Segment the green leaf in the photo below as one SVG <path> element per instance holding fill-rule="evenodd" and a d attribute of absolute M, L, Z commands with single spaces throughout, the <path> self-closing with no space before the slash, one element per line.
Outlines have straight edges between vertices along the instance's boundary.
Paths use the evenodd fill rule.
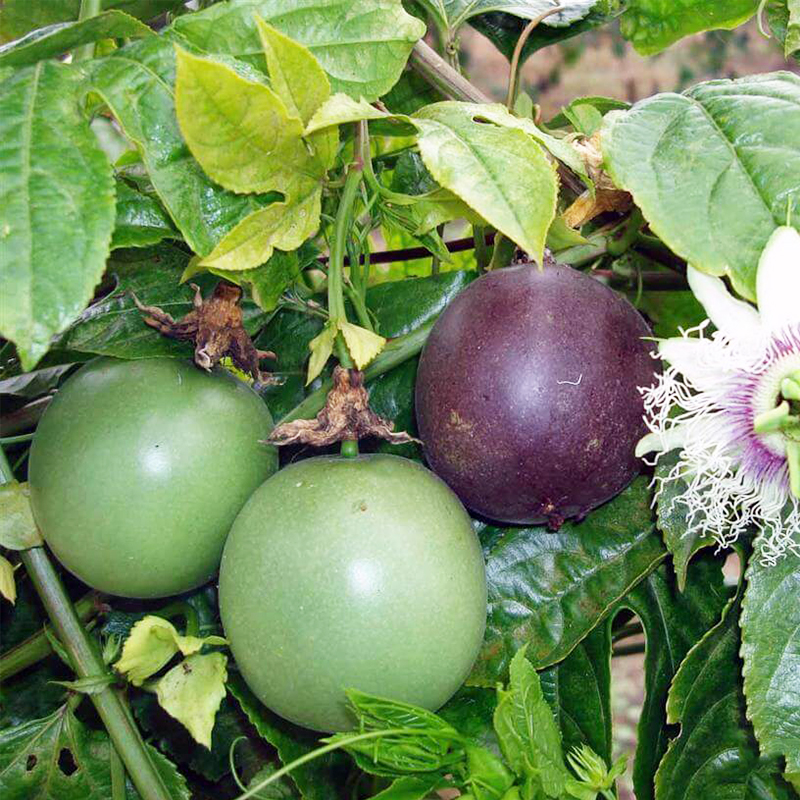
<path fill-rule="evenodd" d="M 393 734 L 371 740 L 346 745 L 345 749 L 353 755 L 361 769 L 374 774 L 393 777 L 422 772 L 444 773 L 450 771 L 452 765 L 463 759 L 462 736 L 438 715 L 412 704 L 381 698 L 351 689 L 347 691 L 350 709 L 358 725 L 357 731 L 361 733 L 397 729 L 420 731 L 417 735 Z M 340 733 L 322 741 L 329 742 L 345 742 L 352 737 L 353 733 Z"/>
<path fill-rule="evenodd" d="M 45 62 L 25 69 L 0 85 L 0 138 L 7 150 L 0 178 L 0 334 L 15 343 L 24 369 L 32 369 L 49 347 L 51 337 L 65 329 L 85 307 L 102 275 L 114 222 L 114 189 L 111 168 L 78 105 L 83 92 L 78 75 L 66 65 Z"/>
<path fill-rule="evenodd" d="M 479 745 L 486 748 L 499 755 L 500 750 L 493 724 L 493 718 L 497 703 L 496 689 L 462 686 L 454 696 L 441 708 L 437 711 L 438 715 L 463 735 Z"/>
<path fill-rule="evenodd" d="M 6 378 L 0 381 L 0 395 L 4 394 L 27 398 L 34 398 L 50 391 L 56 387 L 67 372 L 75 366 L 71 364 L 63 364 L 58 366 L 44 368 Z"/>
<path fill-rule="evenodd" d="M 176 116 L 173 87 L 175 71 L 175 47 L 165 36 L 158 36 L 132 43 L 105 58 L 93 60 L 84 67 L 92 90 L 98 93 L 108 105 L 128 138 L 137 144 L 145 167 L 155 190 L 189 246 L 196 253 L 207 254 L 245 217 L 277 199 L 279 195 L 238 195 L 224 189 L 209 178 L 191 154 L 181 135 Z"/>
<path fill-rule="evenodd" d="M 476 104 L 445 102 L 426 107 L 417 112 L 414 122 L 421 130 L 419 147 L 425 165 L 439 184 L 456 194 L 488 222 L 502 232 L 533 257 L 541 262 L 547 232 L 555 215 L 558 186 L 555 170 L 540 146 L 521 130 L 482 122 L 486 117 L 486 109 Z"/>
<path fill-rule="evenodd" d="M 133 247 L 143 247 L 153 245 L 167 238 L 178 238 L 178 234 L 169 217 L 157 200 L 132 188 L 124 181 L 116 180 L 116 220 L 110 249 Z"/>
<path fill-rule="evenodd" d="M 227 656 L 217 651 L 206 655 L 197 654 L 191 655 L 171 669 L 157 682 L 156 691 L 159 703 L 170 715 L 182 723 L 190 733 L 193 739 L 210 750 L 211 746 L 211 737 L 216 714 L 226 693 L 225 684 L 227 677 Z"/>
<path fill-rule="evenodd" d="M 755 14 L 759 4 L 759 0 L 726 0 L 722 2 L 715 0 L 631 0 L 620 21 L 620 28 L 624 37 L 632 42 L 637 52 L 643 55 L 651 55 L 660 52 L 683 37 L 708 30 L 736 28 Z"/>
<path fill-rule="evenodd" d="M 787 73 L 774 73 L 731 81 L 723 80 L 700 84 L 682 94 L 661 94 L 637 103 L 630 111 L 607 114 L 601 137 L 606 166 L 617 186 L 630 191 L 654 232 L 675 252 L 701 271 L 716 275 L 730 275 L 737 292 L 755 301 L 755 271 L 762 251 L 775 228 L 785 223 L 789 199 L 800 191 L 800 77 Z"/>
<path fill-rule="evenodd" d="M 590 109 L 598 112 L 601 117 L 613 110 L 626 110 L 630 107 L 630 103 L 612 98 L 600 96 L 588 96 L 577 98 L 563 108 L 561 112 L 547 122 L 547 128 L 562 128 L 571 125 L 590 137 L 597 129 L 592 124 L 591 129 L 585 127 L 586 122 L 596 118 L 590 113 Z"/>
<path fill-rule="evenodd" d="M 673 680 L 667 700 L 668 723 L 681 725 L 680 733 L 671 743 L 656 773 L 655 800 L 726 800 L 730 798 L 755 796 L 777 800 L 787 800 L 795 796 L 781 778 L 777 760 L 762 758 L 745 713 L 745 701 L 740 679 L 741 663 L 739 656 L 740 637 L 739 626 L 740 598 L 733 598 L 724 611 L 722 619 L 689 651 Z"/>
<path fill-rule="evenodd" d="M 466 747 L 468 778 L 467 783 L 476 800 L 499 800 L 515 782 L 513 773 L 506 767 L 502 760 L 487 749 L 470 745 Z"/>
<path fill-rule="evenodd" d="M 677 501 L 686 488 L 685 480 L 679 479 L 663 483 L 657 501 L 658 526 L 663 535 L 665 545 L 671 554 L 677 578 L 679 590 L 685 591 L 688 565 L 695 554 L 703 548 L 717 545 L 713 536 L 695 533 L 687 534 L 690 514 L 689 509 Z M 660 459 L 655 471 L 656 481 L 663 481 L 678 462 L 678 452 L 665 455 Z"/>
<path fill-rule="evenodd" d="M 543 693 L 553 710 L 563 737 L 563 747 L 565 752 L 585 744 L 609 763 L 612 755 L 611 682 L 611 644 L 610 623 L 602 623 L 582 640 L 563 661 L 539 673 Z"/>
<path fill-rule="evenodd" d="M 554 4 L 548 0 L 417 0 L 430 14 L 442 32 L 455 32 L 469 19 L 491 12 L 502 11 L 528 21 L 553 8 Z M 563 9 L 544 20 L 543 24 L 556 27 L 567 26 L 585 17 L 598 0 L 566 0 L 557 4 Z"/>
<path fill-rule="evenodd" d="M 792 58 L 800 63 L 800 3 L 796 0 L 769 0 L 766 6 L 766 16 L 770 30 L 783 47 L 786 60 Z"/>
<path fill-rule="evenodd" d="M 239 703 L 245 714 L 260 736 L 274 746 L 282 763 L 287 764 L 317 748 L 319 744 L 316 734 L 296 726 L 272 713 L 255 698 L 238 674 L 234 673 L 229 677 L 228 690 Z M 344 782 L 341 767 L 345 762 L 341 753 L 331 753 L 294 769 L 290 774 L 305 800 L 340 800 L 340 789 Z"/>
<path fill-rule="evenodd" d="M 133 17 L 118 10 L 111 10 L 79 22 L 60 23 L 30 33 L 24 37 L 0 48 L 0 67 L 12 66 L 17 67 L 33 64 L 42 60 L 59 56 L 78 46 L 109 38 L 135 38 L 155 35 L 151 29 Z"/>
<path fill-rule="evenodd" d="M 529 779 L 533 778 L 540 784 L 547 797 L 559 798 L 564 790 L 568 774 L 563 760 L 561 734 L 550 706 L 544 698 L 538 674 L 526 657 L 526 647 L 522 647 L 514 656 L 509 667 L 509 683 L 507 689 L 498 688 L 498 703 L 494 716 L 494 725 L 505 759 L 519 777 Z"/>
<path fill-rule="evenodd" d="M 200 12 L 177 18 L 170 29 L 174 34 L 210 53 L 222 53 L 232 55 L 263 69 L 263 53 L 255 21 L 256 14 L 290 38 L 306 46 L 328 75 L 334 92 L 344 92 L 355 98 L 362 97 L 371 102 L 387 92 L 399 78 L 414 44 L 425 32 L 424 24 L 404 11 L 399 0 L 304 0 L 287 8 L 286 0 L 232 0 L 216 4 Z"/>
<path fill-rule="evenodd" d="M 112 795 L 110 752 L 112 746 L 106 732 L 89 729 L 76 717 L 66 704 L 48 717 L 28 721 L 16 727 L 0 731 L 0 792 L 5 800 L 108 800 Z M 184 779 L 171 763 L 153 748 L 148 747 L 149 753 L 174 800 L 189 800 L 190 794 Z M 131 790 L 126 796 L 132 800 L 137 796 Z"/>
<path fill-rule="evenodd" d="M 705 556 L 695 560 L 689 568 L 689 578 L 685 592 L 678 591 L 674 575 L 664 565 L 652 573 L 634 589 L 620 605 L 634 611 L 640 619 L 645 631 L 647 645 L 645 661 L 645 698 L 638 723 L 637 736 L 638 743 L 633 771 L 633 783 L 637 800 L 652 800 L 654 775 L 669 743 L 665 706 L 670 684 L 683 659 L 690 649 L 719 619 L 727 601 L 720 560 Z"/>
<path fill-rule="evenodd" d="M 741 621 L 742 637 L 741 653 L 744 664 L 744 692 L 747 699 L 747 715 L 752 724 L 763 755 L 767 757 L 784 756 L 786 760 L 785 776 L 800 791 L 800 610 L 797 600 L 800 590 L 800 555 L 788 550 L 786 557 L 771 566 L 762 563 L 757 552 L 750 560 L 746 575 L 747 587 L 744 598 Z"/>
<path fill-rule="evenodd" d="M 143 304 L 159 306 L 177 319 L 191 311 L 194 292 L 188 285 L 178 285 L 190 257 L 183 250 L 171 245 L 161 245 L 150 251 L 116 251 L 109 263 L 108 275 L 116 279 L 117 285 L 113 292 L 94 305 L 61 337 L 56 346 L 67 351 L 69 360 L 76 360 L 70 351 L 78 351 L 124 358 L 148 358 L 158 356 L 192 357 L 192 344 L 167 338 L 145 324 L 133 300 L 133 292 Z M 244 325 L 249 334 L 254 335 L 269 317 L 250 300 L 243 302 Z M 212 276 L 198 276 L 196 281 L 207 295 L 217 281 Z"/>
<path fill-rule="evenodd" d="M 28 484 L 11 481 L 0 486 L 0 546 L 14 550 L 23 550 L 42 545 L 43 541 L 32 515 L 29 498 L 30 494 Z"/>
<path fill-rule="evenodd" d="M 439 776 L 405 776 L 397 779 L 386 789 L 372 796 L 371 800 L 425 800 L 437 789 L 446 784 Z"/>
<path fill-rule="evenodd" d="M 63 681 L 53 681 L 58 685 L 70 690 L 70 691 L 90 695 L 96 694 L 102 691 L 115 682 L 115 678 L 109 674 L 104 674 L 75 680 Z"/>
<path fill-rule="evenodd" d="M 622 8 L 621 0 L 597 0 L 583 19 L 566 26 L 539 25 L 528 38 L 521 55 L 521 63 L 525 62 L 530 55 L 543 48 L 578 35 L 611 22 L 618 16 Z M 489 12 L 481 16 L 472 18 L 468 23 L 491 41 L 506 58 L 510 61 L 517 42 L 528 21 L 506 12 Z"/>
<path fill-rule="evenodd" d="M 680 336 L 682 330 L 686 330 L 702 323 L 708 316 L 702 306 L 692 292 L 688 291 L 661 291 L 643 292 L 638 307 L 652 322 L 653 332 L 657 338 L 670 338 Z"/>
<path fill-rule="evenodd" d="M 56 23 L 72 22 L 78 19 L 81 0 L 4 0 L 0 15 L 0 42 L 8 42 L 18 39 L 31 31 L 37 30 Z M 137 19 L 150 20 L 165 12 L 183 5 L 186 0 L 104 0 L 101 4 L 103 9 L 118 8 Z"/>
<path fill-rule="evenodd" d="M 486 553 L 489 609 L 484 645 L 467 683 L 491 686 L 504 676 L 513 655 L 527 641 L 527 656 L 538 669 L 559 662 L 609 613 L 623 596 L 662 561 L 666 553 L 655 530 L 647 478 L 639 478 L 617 498 L 592 512 L 581 522 L 567 522 L 556 532 L 549 532 L 544 526 L 503 528 L 487 526 L 480 532 Z"/>

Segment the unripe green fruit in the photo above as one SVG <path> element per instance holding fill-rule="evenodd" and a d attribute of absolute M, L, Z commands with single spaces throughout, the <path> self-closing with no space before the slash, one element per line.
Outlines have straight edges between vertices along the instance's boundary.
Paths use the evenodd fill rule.
<path fill-rule="evenodd" d="M 443 482 L 419 464 L 395 456 L 367 455 L 354 458 L 319 457 L 299 462 L 280 471 L 254 493 L 238 517 L 227 541 L 220 569 L 220 609 L 224 628 L 237 664 L 250 688 L 271 710 L 300 725 L 323 731 L 346 730 L 355 722 L 345 708 L 346 687 L 435 709 L 447 701 L 468 675 L 483 640 L 487 595 L 484 564 L 480 544 L 462 504 Z"/>
<path fill-rule="evenodd" d="M 222 370 L 207 374 L 185 361 L 163 358 L 129 361 L 102 358 L 89 363 L 65 383 L 40 421 L 31 450 L 29 476 L 33 513 L 46 541 L 63 565 L 87 584 L 104 592 L 128 597 L 153 598 L 185 592 L 209 580 L 216 571 L 226 537 L 237 514 L 254 489 L 277 469 L 276 449 L 260 443 L 273 428 L 270 413 L 260 398 L 245 384 Z"/>

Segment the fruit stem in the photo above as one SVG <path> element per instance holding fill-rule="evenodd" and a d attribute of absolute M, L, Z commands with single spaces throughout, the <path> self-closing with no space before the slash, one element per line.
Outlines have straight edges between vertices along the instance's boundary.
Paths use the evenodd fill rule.
<path fill-rule="evenodd" d="M 93 642 L 88 636 L 44 547 L 38 546 L 20 552 L 20 558 L 50 618 L 54 632 L 62 643 L 79 678 L 109 675 Z M 170 794 L 154 765 L 122 695 L 109 686 L 90 697 L 138 791 L 143 800 L 171 800 Z M 11 482 L 15 478 L 4 453 L 0 447 L 0 484 Z"/>
<path fill-rule="evenodd" d="M 48 638 L 49 626 L 44 626 L 42 629 L 11 649 L 0 658 L 0 683 L 4 682 L 21 671 L 53 654 L 53 650 Z M 100 610 L 100 605 L 104 596 L 97 592 L 89 592 L 75 603 L 75 610 L 78 617 L 83 623 L 89 622 Z"/>
<path fill-rule="evenodd" d="M 359 454 L 358 441 L 348 439 L 341 441 L 340 455 L 345 458 L 356 458 Z"/>

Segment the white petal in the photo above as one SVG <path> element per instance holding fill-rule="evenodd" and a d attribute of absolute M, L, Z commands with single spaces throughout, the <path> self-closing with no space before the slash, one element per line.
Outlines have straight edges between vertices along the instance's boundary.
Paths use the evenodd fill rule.
<path fill-rule="evenodd" d="M 730 339 L 754 337 L 761 333 L 761 326 L 758 313 L 754 307 L 732 296 L 721 279 L 703 273 L 689 265 L 687 275 L 691 289 L 715 326 Z"/>
<path fill-rule="evenodd" d="M 639 458 L 651 452 L 668 452 L 676 448 L 681 448 L 685 445 L 687 432 L 686 426 L 682 424 L 677 424 L 665 431 L 649 433 L 640 439 L 636 446 L 635 455 Z"/>
<path fill-rule="evenodd" d="M 800 234 L 794 228 L 783 226 L 776 229 L 762 254 L 757 271 L 757 293 L 760 317 L 765 328 L 770 331 L 775 331 L 789 324 L 800 322 Z"/>
<path fill-rule="evenodd" d="M 715 358 L 715 350 L 711 340 L 685 337 L 677 337 L 659 341 L 658 347 L 660 355 L 667 361 L 692 384 L 693 388 L 701 391 L 712 388 L 724 378 L 725 374 L 720 365 L 719 360 Z"/>

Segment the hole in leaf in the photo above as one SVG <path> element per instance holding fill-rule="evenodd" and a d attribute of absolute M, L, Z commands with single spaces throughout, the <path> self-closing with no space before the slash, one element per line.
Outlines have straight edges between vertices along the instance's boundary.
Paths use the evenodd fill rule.
<path fill-rule="evenodd" d="M 77 766 L 71 752 L 66 748 L 62 748 L 59 754 L 58 763 L 59 768 L 64 775 L 69 776 L 77 771 Z"/>
<path fill-rule="evenodd" d="M 34 769 L 38 761 L 36 755 L 30 754 L 26 761 L 26 771 L 30 772 Z"/>

